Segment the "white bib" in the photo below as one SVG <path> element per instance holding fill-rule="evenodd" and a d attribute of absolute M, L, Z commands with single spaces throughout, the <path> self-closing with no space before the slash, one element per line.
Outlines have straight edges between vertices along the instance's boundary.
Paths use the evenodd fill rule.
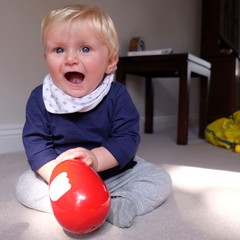
<path fill-rule="evenodd" d="M 55 85 L 49 73 L 44 79 L 42 91 L 43 91 L 43 98 L 45 106 L 48 112 L 58 114 L 64 114 L 78 112 L 86 112 L 91 110 L 99 104 L 109 91 L 112 83 L 114 79 L 114 74 L 107 75 L 97 88 L 87 95 L 79 98 L 76 98 L 66 94 Z"/>

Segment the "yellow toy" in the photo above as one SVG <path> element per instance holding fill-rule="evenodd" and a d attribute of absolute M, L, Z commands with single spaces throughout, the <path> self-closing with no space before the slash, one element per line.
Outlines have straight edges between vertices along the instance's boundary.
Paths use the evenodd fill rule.
<path fill-rule="evenodd" d="M 207 126 L 205 130 L 205 137 L 208 142 L 214 145 L 224 147 L 228 149 L 232 149 L 231 148 L 235 150 L 235 152 L 240 153 L 240 111 L 238 111 L 228 118 L 221 118 L 217 120 L 216 120 Z"/>

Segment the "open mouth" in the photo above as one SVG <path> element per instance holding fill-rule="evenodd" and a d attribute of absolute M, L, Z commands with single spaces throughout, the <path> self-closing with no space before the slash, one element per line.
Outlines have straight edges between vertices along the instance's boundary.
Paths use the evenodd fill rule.
<path fill-rule="evenodd" d="M 85 75 L 79 72 L 68 72 L 65 74 L 65 78 L 68 79 L 66 80 L 73 84 L 78 84 L 82 82 L 84 80 L 85 76 Z"/>

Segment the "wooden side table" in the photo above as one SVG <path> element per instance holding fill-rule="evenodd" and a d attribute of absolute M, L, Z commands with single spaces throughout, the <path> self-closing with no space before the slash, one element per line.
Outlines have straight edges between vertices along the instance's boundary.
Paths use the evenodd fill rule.
<path fill-rule="evenodd" d="M 208 62 L 200 58 L 188 53 L 182 53 L 180 54 L 159 55 L 143 56 L 120 57 L 116 74 L 116 81 L 118 81 L 125 84 L 127 74 L 137 75 L 145 78 L 146 93 L 145 98 L 145 133 L 153 133 L 153 114 L 154 116 L 153 107 L 154 105 L 152 79 L 155 78 L 179 78 L 178 118 L 177 137 L 177 144 L 186 145 L 188 141 L 189 108 L 189 100 L 190 82 L 193 77 L 200 77 L 200 96 L 199 119 L 199 137 L 204 139 L 204 130 L 207 124 L 208 95 L 209 89 L 211 70 L 211 64 Z"/>

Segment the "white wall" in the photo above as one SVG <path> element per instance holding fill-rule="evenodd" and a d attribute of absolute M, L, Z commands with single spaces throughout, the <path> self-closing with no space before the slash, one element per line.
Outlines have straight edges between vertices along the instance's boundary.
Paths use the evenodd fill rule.
<path fill-rule="evenodd" d="M 105 9 L 110 15 L 114 21 L 118 32 L 121 47 L 120 52 L 121 57 L 126 54 L 128 48 L 129 40 L 134 36 L 140 36 L 144 38 L 147 49 L 172 48 L 174 52 L 190 52 L 199 55 L 200 42 L 201 0 L 195 0 L 114 0 L 69 1 L 59 0 L 20 0 L 1 0 L 0 5 L 0 118 L 0 153 L 22 150 L 21 135 L 21 129 L 24 122 L 24 114 L 26 102 L 31 90 L 36 86 L 42 83 L 43 78 L 48 71 L 43 60 L 40 40 L 39 36 L 40 30 L 40 23 L 42 18 L 46 12 L 52 9 L 69 3 L 82 2 L 88 2 L 97 4 Z M 178 89 L 178 81 L 162 79 L 155 81 L 155 89 L 158 93 L 156 99 L 158 103 L 155 107 L 155 118 L 160 118 L 176 116 L 177 97 Z M 127 81 L 127 86 L 139 111 L 142 116 L 144 115 L 144 90 L 143 81 L 139 81 L 139 78 L 131 77 L 132 81 Z M 194 102 L 190 112 L 196 113 L 195 107 L 197 103 Z M 197 89 L 197 83 L 193 88 L 195 92 Z"/>

